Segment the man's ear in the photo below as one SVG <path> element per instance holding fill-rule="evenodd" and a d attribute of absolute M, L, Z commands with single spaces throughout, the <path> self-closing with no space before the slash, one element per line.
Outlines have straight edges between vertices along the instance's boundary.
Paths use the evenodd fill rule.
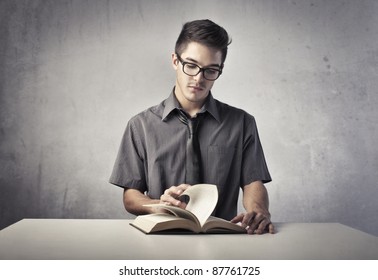
<path fill-rule="evenodd" d="M 178 64 L 179 62 L 176 54 L 174 53 L 172 53 L 172 58 L 171 56 L 172 60 L 172 67 L 176 70 L 177 70 Z"/>

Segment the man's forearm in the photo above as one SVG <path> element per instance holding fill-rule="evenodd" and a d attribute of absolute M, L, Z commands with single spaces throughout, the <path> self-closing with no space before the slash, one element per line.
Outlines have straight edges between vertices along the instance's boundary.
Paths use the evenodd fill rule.
<path fill-rule="evenodd" d="M 142 215 L 147 214 L 154 213 L 154 209 L 149 207 L 145 207 L 142 205 L 149 204 L 159 203 L 160 201 L 161 200 L 153 199 L 152 199 L 146 195 L 145 195 L 139 191 L 134 189 L 125 189 L 124 191 L 123 198 L 123 202 L 126 210 L 130 213 L 136 215 Z"/>
<path fill-rule="evenodd" d="M 243 204 L 247 212 L 253 211 L 257 212 L 261 211 L 265 212 L 265 211 L 269 212 L 269 200 L 268 193 L 266 188 L 261 181 L 255 181 L 250 184 L 245 186 L 243 192 L 244 190 L 243 199 Z"/>

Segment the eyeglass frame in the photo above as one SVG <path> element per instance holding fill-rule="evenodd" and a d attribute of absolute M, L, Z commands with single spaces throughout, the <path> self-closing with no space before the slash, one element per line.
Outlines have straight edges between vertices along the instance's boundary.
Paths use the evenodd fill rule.
<path fill-rule="evenodd" d="M 218 69 L 217 69 L 210 67 L 203 68 L 196 64 L 192 62 L 189 62 L 183 61 L 183 59 L 176 53 L 178 60 L 182 65 L 182 70 L 186 75 L 194 77 L 195 76 L 202 72 L 205 79 L 209 81 L 214 81 L 218 79 L 222 73 L 222 68 Z M 200 69 L 199 70 L 196 74 L 192 75 L 185 72 L 184 69 L 187 64 L 193 65 Z M 207 79 L 206 76 L 205 71 L 209 69 L 215 71 L 216 71 L 219 73 L 217 77 L 214 79 Z"/>

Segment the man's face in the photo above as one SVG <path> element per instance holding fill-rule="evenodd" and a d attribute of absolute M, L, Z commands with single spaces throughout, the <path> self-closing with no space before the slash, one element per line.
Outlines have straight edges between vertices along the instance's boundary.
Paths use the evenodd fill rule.
<path fill-rule="evenodd" d="M 175 91 L 177 99 L 184 108 L 187 106 L 201 107 L 209 93 L 215 81 L 210 81 L 205 79 L 202 72 L 201 72 L 195 76 L 189 76 L 183 72 L 183 67 L 176 54 L 172 54 L 172 62 L 173 66 L 176 71 L 176 87 Z M 222 61 L 222 56 L 221 51 L 215 50 L 195 42 L 190 42 L 183 53 L 179 54 L 183 62 L 189 62 L 197 65 L 203 68 L 221 69 Z"/>

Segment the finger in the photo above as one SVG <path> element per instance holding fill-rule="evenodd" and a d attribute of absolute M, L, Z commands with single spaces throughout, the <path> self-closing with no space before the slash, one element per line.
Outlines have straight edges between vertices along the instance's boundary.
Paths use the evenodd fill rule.
<path fill-rule="evenodd" d="M 266 230 L 268 226 L 270 223 L 270 221 L 266 219 L 263 219 L 260 223 L 257 228 L 254 232 L 257 234 L 264 234 L 262 233 L 266 232 Z"/>
<path fill-rule="evenodd" d="M 274 234 L 275 232 L 275 228 L 273 224 L 271 222 L 269 225 L 269 233 Z"/>
<path fill-rule="evenodd" d="M 244 216 L 244 213 L 242 213 L 234 217 L 231 221 L 233 223 L 238 223 L 242 221 Z"/>
<path fill-rule="evenodd" d="M 180 201 L 180 202 L 177 206 L 183 209 L 185 209 L 187 205 L 187 203 Z"/>
<path fill-rule="evenodd" d="M 178 186 L 176 187 L 178 188 L 183 191 L 184 191 L 190 187 L 192 186 L 188 184 L 181 184 Z"/>
<path fill-rule="evenodd" d="M 163 194 L 160 199 L 162 203 L 163 203 L 167 205 L 169 205 L 180 206 L 181 202 L 170 195 L 166 194 Z"/>
<path fill-rule="evenodd" d="M 174 197 L 177 197 L 181 195 L 186 189 L 190 187 L 190 185 L 186 184 L 182 184 L 178 186 L 172 186 L 168 189 L 164 192 Z"/>
<path fill-rule="evenodd" d="M 178 186 L 172 186 L 164 191 L 164 194 L 160 197 L 161 203 L 163 203 L 167 205 L 171 205 L 178 206 L 182 208 L 186 208 L 186 203 L 179 200 L 178 201 L 179 196 L 191 185 L 186 184 L 182 184 Z"/>
<path fill-rule="evenodd" d="M 165 195 L 172 196 L 176 197 L 182 193 L 182 190 L 179 188 L 175 186 L 171 186 L 171 187 L 165 190 L 164 193 Z"/>
<path fill-rule="evenodd" d="M 249 226 L 248 231 L 254 233 L 258 228 L 260 224 L 265 218 L 262 214 L 259 213 L 255 215 L 254 216 L 249 222 Z"/>
<path fill-rule="evenodd" d="M 253 222 L 256 215 L 256 213 L 254 212 L 249 212 L 245 214 L 242 221 L 242 226 L 245 227 L 250 226 Z"/>

